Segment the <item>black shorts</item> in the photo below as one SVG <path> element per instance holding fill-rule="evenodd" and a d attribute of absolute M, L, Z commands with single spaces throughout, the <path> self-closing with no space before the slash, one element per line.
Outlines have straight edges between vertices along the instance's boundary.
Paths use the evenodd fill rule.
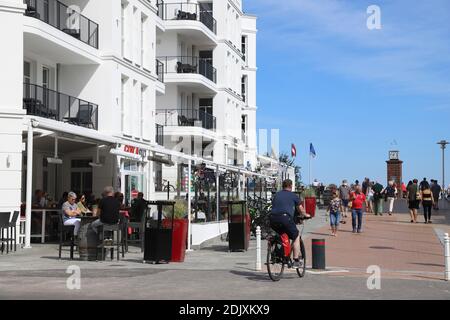
<path fill-rule="evenodd" d="M 286 214 L 274 214 L 276 215 L 271 214 L 270 216 L 270 220 L 271 228 L 279 234 L 282 235 L 280 234 L 286 233 L 291 240 L 295 240 L 298 236 L 299 232 L 296 225 L 290 215 Z"/>

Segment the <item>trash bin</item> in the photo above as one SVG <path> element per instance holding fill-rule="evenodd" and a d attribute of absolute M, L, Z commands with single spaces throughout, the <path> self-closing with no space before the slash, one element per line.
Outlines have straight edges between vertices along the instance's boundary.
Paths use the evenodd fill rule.
<path fill-rule="evenodd" d="M 148 206 L 151 212 L 157 212 L 157 219 L 153 219 L 153 217 L 147 217 L 146 222 L 144 241 L 144 256 L 143 263 L 147 262 L 160 263 L 161 261 L 170 262 L 172 255 L 172 235 L 174 227 L 174 208 L 175 202 L 171 201 L 149 201 Z M 169 219 L 172 223 L 163 223 L 163 219 Z"/>
<path fill-rule="evenodd" d="M 325 255 L 325 239 L 312 239 L 312 269 L 326 270 Z"/>
<path fill-rule="evenodd" d="M 244 251 L 248 250 L 249 245 L 250 233 L 250 217 L 248 213 L 247 215 L 246 201 L 227 201 L 228 213 L 228 225 L 229 251 Z"/>

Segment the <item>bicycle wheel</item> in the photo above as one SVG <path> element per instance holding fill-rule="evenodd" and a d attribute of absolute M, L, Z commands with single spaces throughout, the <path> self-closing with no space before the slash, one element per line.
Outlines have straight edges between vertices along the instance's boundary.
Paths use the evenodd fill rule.
<path fill-rule="evenodd" d="M 281 248 L 281 244 L 280 244 L 275 241 L 269 241 L 267 251 L 267 259 L 266 263 L 269 276 L 272 281 L 279 281 L 284 271 L 284 264 L 282 258 L 279 253 Z"/>
<path fill-rule="evenodd" d="M 301 238 L 300 241 L 300 253 L 299 260 L 301 267 L 297 269 L 296 268 L 297 273 L 300 278 L 304 277 L 306 272 L 306 253 L 303 240 Z"/>

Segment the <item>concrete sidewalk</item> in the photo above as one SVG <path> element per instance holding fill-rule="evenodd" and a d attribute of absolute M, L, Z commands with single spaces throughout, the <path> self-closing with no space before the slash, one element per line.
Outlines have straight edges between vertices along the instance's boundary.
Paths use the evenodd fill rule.
<path fill-rule="evenodd" d="M 449 210 L 434 211 L 433 224 L 420 223 L 416 224 L 410 223 L 410 217 L 407 212 L 406 203 L 400 199 L 396 204 L 396 213 L 392 216 L 376 216 L 372 214 L 365 214 L 363 221 L 363 234 L 352 234 L 351 218 L 347 218 L 347 223 L 340 226 L 340 230 L 337 237 L 331 237 L 329 227 L 322 228 L 312 233 L 311 238 L 326 239 L 326 257 L 327 267 L 331 270 L 347 270 L 341 275 L 352 276 L 367 276 L 366 270 L 370 266 L 375 265 L 381 268 L 382 276 L 399 279 L 412 279 L 443 280 L 444 274 L 444 250 L 434 229 L 439 228 L 450 231 L 448 220 Z M 311 241 L 307 239 L 308 257 L 311 263 Z M 423 221 L 423 216 L 419 215 L 418 221 Z"/>

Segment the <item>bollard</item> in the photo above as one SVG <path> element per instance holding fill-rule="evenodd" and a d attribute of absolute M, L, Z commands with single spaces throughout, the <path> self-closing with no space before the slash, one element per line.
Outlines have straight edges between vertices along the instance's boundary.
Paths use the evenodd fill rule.
<path fill-rule="evenodd" d="M 325 239 L 312 239 L 312 268 L 315 269 L 324 270 L 326 269 L 325 256 Z"/>
<path fill-rule="evenodd" d="M 261 271 L 262 267 L 261 266 L 261 228 L 258 226 L 256 230 L 256 238 L 257 242 L 256 247 L 256 255 L 257 253 L 256 262 L 256 271 Z"/>
<path fill-rule="evenodd" d="M 445 280 L 448 281 L 450 280 L 450 241 L 449 234 L 447 233 L 445 233 L 444 238 L 444 247 L 445 265 Z"/>

